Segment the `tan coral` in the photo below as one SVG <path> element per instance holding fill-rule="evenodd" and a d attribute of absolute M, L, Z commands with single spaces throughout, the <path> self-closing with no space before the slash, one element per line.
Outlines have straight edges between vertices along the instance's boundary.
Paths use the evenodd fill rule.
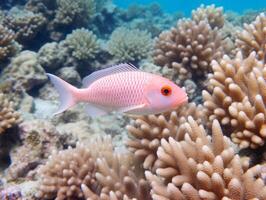
<path fill-rule="evenodd" d="M 157 168 L 159 164 L 156 153 L 158 148 L 160 145 L 160 140 L 163 138 L 176 137 L 176 135 L 180 135 L 177 137 L 182 137 L 180 132 L 179 127 L 185 120 L 188 115 L 192 115 L 199 120 L 203 120 L 202 111 L 202 107 L 193 103 L 189 104 L 178 109 L 174 111 L 156 116 L 157 115 L 151 115 L 139 117 L 136 118 L 133 125 L 126 126 L 132 138 L 126 143 L 129 149 L 139 160 L 143 161 L 143 165 L 144 169 L 149 169 L 153 171 Z"/>
<path fill-rule="evenodd" d="M 198 23 L 203 20 L 207 20 L 211 27 L 213 28 L 217 27 L 218 28 L 222 28 L 224 24 L 225 20 L 225 17 L 223 13 L 223 7 L 215 7 L 215 6 L 213 3 L 212 5 L 206 6 L 202 5 L 198 8 L 196 10 L 192 10 L 192 19 Z"/>
<path fill-rule="evenodd" d="M 265 119 L 266 111 L 265 105 L 266 99 L 265 91 L 266 87 L 266 68 L 264 63 L 256 59 L 256 53 L 254 52 L 250 54 L 248 58 L 244 59 L 242 54 L 239 51 L 234 59 L 230 59 L 228 56 L 224 56 L 221 62 L 213 61 L 212 66 L 214 72 L 211 76 L 209 84 L 211 92 L 203 91 L 204 104 L 209 120 L 218 119 L 223 126 L 229 129 L 228 132 L 232 133 L 231 136 L 234 142 L 238 144 L 242 148 L 250 147 L 255 148 L 261 146 L 265 143 L 266 133 Z"/>
<path fill-rule="evenodd" d="M 188 122 L 183 124 L 181 129 L 185 129 L 186 134 L 183 140 L 179 141 L 172 138 L 161 140 L 161 145 L 157 152 L 159 160 L 162 162 L 161 167 L 157 169 L 155 174 L 148 171 L 145 173 L 152 186 L 152 196 L 154 200 L 159 200 L 163 199 L 174 200 L 180 199 L 185 200 L 194 199 L 201 200 L 205 199 L 220 200 L 237 199 L 241 200 L 256 199 L 266 199 L 266 187 L 262 178 L 262 170 L 263 166 L 258 165 L 250 169 L 245 172 L 242 167 L 240 158 L 230 146 L 230 139 L 224 136 L 218 121 L 214 119 L 212 126 L 212 137 L 208 136 L 204 128 L 195 121 L 192 117 L 188 117 Z"/>
<path fill-rule="evenodd" d="M 10 128 L 14 126 L 20 122 L 20 117 L 19 113 L 14 110 L 13 106 L 13 102 L 9 102 L 5 97 L 4 94 L 0 93 L 0 134 L 4 133 L 6 129 Z"/>
<path fill-rule="evenodd" d="M 81 185 L 83 184 L 87 185 L 95 191 L 98 187 L 95 180 L 95 164 L 90 151 L 83 146 L 79 146 L 74 149 L 70 149 L 55 153 L 51 156 L 46 164 L 40 170 L 41 177 L 42 181 L 39 191 L 36 196 L 42 199 L 47 199 L 56 198 L 56 200 L 60 200 L 74 198 L 80 198 L 84 196 L 81 190 Z"/>
<path fill-rule="evenodd" d="M 148 182 L 141 178 L 134 169 L 132 158 L 129 154 L 119 154 L 114 152 L 114 148 L 110 137 L 94 138 L 89 144 L 84 145 L 78 144 L 75 150 L 71 148 L 52 155 L 47 163 L 40 169 L 41 179 L 41 185 L 37 197 L 43 199 L 49 199 L 54 198 L 57 200 L 81 198 L 99 200 L 115 199 L 119 200 L 126 199 L 150 200 L 150 193 L 149 195 L 150 188 Z"/>
<path fill-rule="evenodd" d="M 6 60 L 7 59 L 11 56 L 15 55 L 19 50 L 20 47 L 19 46 L 15 41 L 15 33 L 7 28 L 1 25 L 0 26 L 0 61 Z"/>
<path fill-rule="evenodd" d="M 14 31 L 16 36 L 16 41 L 23 43 L 28 42 L 36 37 L 37 34 L 41 32 L 44 27 L 46 23 L 46 19 L 40 14 L 36 14 L 30 11 L 25 10 L 13 9 L 11 13 L 4 18 L 3 23 L 6 27 Z"/>
<path fill-rule="evenodd" d="M 165 31 L 160 34 L 156 41 L 154 55 L 153 55 L 155 63 L 161 66 L 166 66 L 172 68 L 176 70 L 180 80 L 185 80 L 194 76 L 204 76 L 211 71 L 210 62 L 214 59 L 220 59 L 224 51 L 223 42 L 220 36 L 216 30 L 212 30 L 209 24 L 205 21 L 201 21 L 198 23 L 192 20 L 179 20 L 176 27 L 173 28 L 169 31 Z"/>
<path fill-rule="evenodd" d="M 242 50 L 245 56 L 247 56 L 253 51 L 257 52 L 258 59 L 266 61 L 266 17 L 263 13 L 258 16 L 257 16 L 255 21 L 254 21 L 250 24 L 244 24 L 244 30 L 240 32 L 238 32 L 238 37 L 236 41 L 236 45 Z"/>
<path fill-rule="evenodd" d="M 131 29 L 123 27 L 117 27 L 112 33 L 109 40 L 107 45 L 108 45 L 107 49 L 109 53 L 115 57 L 118 61 L 134 62 L 138 62 L 143 59 L 147 58 L 150 56 L 153 45 L 153 41 L 151 37 L 151 34 L 146 31 L 144 31 L 137 29 Z"/>

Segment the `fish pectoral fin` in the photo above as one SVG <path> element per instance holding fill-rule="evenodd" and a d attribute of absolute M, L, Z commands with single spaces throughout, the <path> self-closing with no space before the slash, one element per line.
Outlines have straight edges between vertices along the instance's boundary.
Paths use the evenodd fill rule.
<path fill-rule="evenodd" d="M 117 110 L 117 112 L 125 113 L 131 111 L 145 107 L 146 104 L 139 104 L 141 105 L 136 105 L 125 107 L 123 107 Z"/>
<path fill-rule="evenodd" d="M 96 117 L 105 115 L 110 111 L 108 111 L 103 108 L 99 106 L 96 106 L 92 104 L 87 104 L 85 109 L 87 114 L 92 117 Z"/>

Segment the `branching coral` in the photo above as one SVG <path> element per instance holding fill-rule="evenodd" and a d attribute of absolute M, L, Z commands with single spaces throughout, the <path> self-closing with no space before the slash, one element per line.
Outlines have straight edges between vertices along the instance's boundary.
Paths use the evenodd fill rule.
<path fill-rule="evenodd" d="M 192 10 L 192 19 L 198 23 L 203 20 L 207 20 L 211 27 L 213 28 L 217 27 L 218 28 L 222 28 L 224 24 L 225 18 L 223 12 L 223 7 L 215 7 L 214 3 L 213 5 L 206 6 L 202 5 L 198 8 L 196 10 Z"/>
<path fill-rule="evenodd" d="M 201 21 L 198 23 L 192 20 L 179 20 L 177 26 L 169 31 L 162 32 L 157 39 L 155 47 L 154 55 L 154 59 L 155 63 L 161 66 L 165 66 L 173 68 L 177 71 L 179 81 L 180 80 L 184 80 L 189 78 L 193 76 L 203 76 L 211 70 L 210 63 L 213 59 L 221 59 L 224 50 L 222 40 L 217 31 L 218 30 L 212 30 L 209 24 L 205 21 Z"/>
<path fill-rule="evenodd" d="M 210 93 L 206 91 L 203 91 L 204 104 L 210 121 L 214 119 L 218 119 L 222 125 L 228 128 L 234 142 L 238 144 L 242 148 L 250 147 L 255 148 L 261 146 L 265 143 L 266 133 L 265 118 L 266 112 L 265 106 L 266 98 L 265 94 L 266 84 L 266 65 L 256 59 L 256 53 L 252 52 L 245 60 L 239 51 L 234 59 L 230 59 L 228 56 L 224 56 L 220 62 L 214 61 L 212 63 L 213 73 L 210 79 Z"/>
<path fill-rule="evenodd" d="M 78 26 L 87 25 L 88 21 L 92 18 L 95 13 L 95 1 L 93 0 L 79 0 L 75 1 L 69 0 L 57 0 L 57 5 L 58 7 L 56 11 L 56 15 L 54 21 L 55 24 L 64 25 L 69 25 L 73 24 L 77 27 Z"/>
<path fill-rule="evenodd" d="M 197 106 L 193 103 L 189 104 L 180 108 L 175 111 L 157 116 L 151 115 L 139 117 L 134 121 L 134 125 L 129 125 L 127 128 L 129 132 L 132 137 L 127 143 L 129 150 L 133 152 L 136 158 L 140 159 L 143 163 L 144 170 L 145 169 L 155 170 L 159 164 L 159 162 L 156 154 L 157 150 L 160 145 L 160 140 L 163 138 L 175 137 L 179 131 L 179 127 L 185 120 L 186 116 L 192 115 L 199 120 L 203 120 L 202 106 Z"/>
<path fill-rule="evenodd" d="M 5 27 L 1 25 L 0 26 L 0 61 L 1 61 L 5 60 L 11 56 L 15 55 L 19 49 L 19 47 L 17 43 L 15 41 L 15 33 L 11 30 L 10 30 Z"/>
<path fill-rule="evenodd" d="M 96 55 L 99 52 L 100 48 L 98 40 L 97 42 L 97 37 L 90 31 L 87 30 L 83 28 L 79 29 L 77 29 L 67 36 L 68 37 L 64 40 L 64 44 L 68 49 L 68 50 L 73 57 L 78 60 L 87 62 L 92 59 L 94 59 Z"/>
<path fill-rule="evenodd" d="M 6 129 L 10 128 L 16 125 L 20 122 L 20 115 L 15 111 L 13 107 L 13 103 L 8 101 L 5 97 L 4 94 L 0 93 L 0 134 L 4 133 Z"/>
<path fill-rule="evenodd" d="M 147 33 L 146 31 L 142 31 L 137 29 L 129 29 L 122 27 L 118 27 L 120 28 L 115 29 L 111 36 L 109 41 L 108 44 L 108 50 L 110 54 L 114 56 L 117 60 L 122 61 L 138 62 L 142 59 L 146 58 L 150 55 L 152 46 L 153 46 L 153 42 L 151 38 L 151 34 Z"/>
<path fill-rule="evenodd" d="M 262 178 L 262 166 L 258 165 L 245 172 L 242 167 L 240 157 L 234 154 L 234 150 L 230 146 L 230 142 L 228 138 L 224 136 L 218 121 L 214 119 L 212 126 L 212 138 L 209 137 L 203 127 L 197 124 L 193 118 L 189 116 L 188 122 L 183 124 L 181 128 L 186 132 L 182 141 L 179 141 L 172 138 L 161 140 L 161 145 L 157 152 L 158 157 L 162 165 L 157 169 L 155 174 L 148 171 L 145 173 L 152 186 L 152 198 L 156 200 L 167 199 L 171 200 L 180 199 L 186 200 L 191 199 L 210 199 L 217 200 L 221 199 L 225 200 L 234 199 L 244 200 L 253 199 L 266 199 L 266 187 Z"/>
<path fill-rule="evenodd" d="M 30 11 L 24 10 L 13 9 L 8 16 L 4 17 L 3 24 L 7 27 L 15 32 L 16 36 L 16 40 L 21 43 L 29 42 L 31 40 L 35 38 L 38 33 L 40 33 L 44 27 L 46 23 L 46 19 L 40 14 L 35 14 Z"/>
<path fill-rule="evenodd" d="M 249 24 L 244 24 L 244 31 L 238 33 L 238 37 L 236 41 L 237 46 L 242 50 L 245 56 L 248 56 L 252 51 L 256 51 L 257 55 L 260 60 L 265 60 L 266 62 L 266 18 L 265 14 L 261 14 L 255 18 L 257 19 L 252 23 L 248 25 Z"/>
<path fill-rule="evenodd" d="M 149 192 L 150 190 L 148 183 L 136 175 L 132 168 L 132 164 L 131 157 L 125 154 L 119 154 L 115 153 L 109 137 L 101 139 L 97 139 L 87 147 L 79 144 L 75 149 L 69 149 L 53 154 L 47 164 L 42 167 L 40 171 L 42 182 L 37 197 L 44 199 L 56 198 L 57 200 L 64 199 L 82 198 L 99 200 L 116 199 L 120 200 L 129 198 L 132 199 L 149 200 L 150 198 Z"/>
<path fill-rule="evenodd" d="M 82 146 L 79 146 L 75 149 L 70 149 L 59 152 L 58 154 L 54 153 L 50 158 L 46 165 L 42 167 L 40 171 L 42 180 L 42 185 L 40 186 L 40 190 L 36 197 L 44 199 L 51 199 L 56 197 L 57 200 L 60 200 L 72 198 L 80 198 L 84 196 L 81 190 L 81 185 L 84 184 L 88 186 L 94 190 L 96 190 L 98 186 L 95 179 L 95 164 L 90 151 Z"/>

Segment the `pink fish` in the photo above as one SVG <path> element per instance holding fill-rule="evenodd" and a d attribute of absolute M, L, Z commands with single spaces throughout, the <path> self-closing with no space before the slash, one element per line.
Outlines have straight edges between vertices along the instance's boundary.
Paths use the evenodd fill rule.
<path fill-rule="evenodd" d="M 55 114 L 61 113 L 62 112 L 79 102 L 87 102 L 87 113 L 91 116 L 100 116 L 113 111 L 131 114 L 145 115 L 150 114 L 156 114 L 168 111 L 176 108 L 180 105 L 187 101 L 187 96 L 186 92 L 171 81 L 158 75 L 153 74 L 141 71 L 131 64 L 118 64 L 118 65 L 94 72 L 83 79 L 83 88 L 79 89 L 73 86 L 56 76 L 51 74 L 47 74 L 57 90 L 59 92 L 61 104 L 58 111 Z"/>

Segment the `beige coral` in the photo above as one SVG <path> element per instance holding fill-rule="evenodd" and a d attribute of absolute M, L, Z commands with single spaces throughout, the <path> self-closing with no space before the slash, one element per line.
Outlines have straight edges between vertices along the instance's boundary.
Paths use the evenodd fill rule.
<path fill-rule="evenodd" d="M 198 23 L 192 20 L 185 20 L 183 19 L 178 21 L 177 26 L 168 31 L 165 31 L 160 34 L 156 41 L 154 54 L 153 56 L 155 63 L 161 66 L 165 66 L 173 68 L 177 71 L 179 81 L 180 80 L 185 80 L 193 76 L 191 75 L 200 77 L 204 76 L 211 71 L 210 62 L 214 59 L 220 59 L 224 51 L 223 42 L 217 30 L 213 30 L 210 26 L 207 21 L 201 21 Z"/>
<path fill-rule="evenodd" d="M 12 11 L 4 18 L 3 23 L 6 27 L 14 31 L 16 36 L 16 41 L 23 43 L 28 42 L 36 37 L 37 34 L 41 32 L 44 27 L 47 21 L 46 21 L 45 17 L 40 14 L 36 14 L 30 11 L 25 10 L 13 9 L 12 10 Z"/>
<path fill-rule="evenodd" d="M 100 49 L 99 41 L 97 39 L 96 35 L 92 34 L 94 33 L 86 29 L 82 28 L 81 29 L 77 29 L 67 36 L 63 43 L 68 49 L 68 50 L 73 57 L 79 60 L 84 61 L 88 61 L 95 58 Z"/>
<path fill-rule="evenodd" d="M 136 173 L 131 156 L 127 153 L 119 154 L 114 151 L 110 137 L 104 137 L 102 138 L 97 138 L 88 144 L 84 145 L 78 144 L 75 149 L 68 149 L 52 155 L 47 163 L 40 169 L 41 181 L 40 191 L 38 192 L 37 197 L 43 199 L 49 199 L 54 198 L 57 200 L 81 198 L 97 200 L 102 200 L 115 199 L 119 200 L 126 199 L 150 200 L 150 196 L 149 194 L 150 188 L 148 182 L 143 179 Z"/>
<path fill-rule="evenodd" d="M 43 83 L 47 80 L 47 77 L 44 70 L 40 65 L 38 62 L 36 53 L 31 51 L 24 51 L 19 54 L 19 55 L 12 59 L 11 63 L 4 69 L 0 75 L 0 80 L 3 81 L 9 81 L 14 80 L 14 83 L 13 88 L 24 88 L 25 90 L 29 90 Z"/>
<path fill-rule="evenodd" d="M 244 24 L 244 30 L 240 32 L 238 32 L 238 37 L 236 41 L 236 45 L 242 50 L 244 55 L 247 56 L 253 51 L 257 52 L 258 59 L 266 61 L 266 17 L 263 13 L 258 16 L 257 16 L 255 21 L 248 25 L 249 24 Z"/>
<path fill-rule="evenodd" d="M 139 60 L 146 58 L 150 56 L 152 47 L 153 45 L 153 41 L 150 33 L 136 29 L 130 29 L 122 27 L 118 27 L 120 28 L 115 29 L 112 34 L 109 41 L 108 42 L 108 52 L 115 57 L 115 58 L 120 61 L 135 62 L 141 61 Z"/>
<path fill-rule="evenodd" d="M 10 30 L 2 25 L 0 25 L 0 61 L 2 61 L 7 59 L 11 56 L 15 55 L 19 50 L 20 49 L 19 45 L 15 42 L 15 33 L 11 30 Z"/>
<path fill-rule="evenodd" d="M 81 189 L 81 185 L 84 184 L 96 191 L 98 186 L 95 180 L 95 167 L 94 160 L 89 150 L 82 146 L 79 146 L 74 149 L 70 149 L 62 151 L 57 154 L 55 153 L 50 157 L 48 162 L 40 170 L 42 183 L 36 196 L 39 198 L 46 199 L 56 198 L 56 200 L 60 200 L 74 198 L 80 198 L 84 196 Z"/>
<path fill-rule="evenodd" d="M 206 6 L 202 5 L 198 8 L 196 10 L 192 10 L 192 19 L 198 23 L 203 20 L 207 20 L 211 27 L 213 28 L 217 27 L 218 28 L 222 28 L 224 24 L 225 20 L 225 17 L 223 13 L 223 7 L 215 7 L 215 6 L 213 3 L 212 5 Z"/>
<path fill-rule="evenodd" d="M 163 138 L 176 137 L 177 134 L 181 137 L 182 133 L 176 134 L 181 131 L 179 131 L 179 127 L 185 120 L 188 115 L 192 115 L 200 121 L 203 120 L 202 111 L 202 107 L 193 103 L 189 104 L 178 109 L 174 111 L 156 116 L 157 115 L 152 115 L 137 117 L 132 125 L 127 126 L 131 139 L 127 143 L 129 150 L 134 153 L 135 157 L 142 161 L 144 169 L 155 170 L 159 164 L 158 158 L 156 154 L 157 150 L 160 145 L 160 140 Z"/>
<path fill-rule="evenodd" d="M 208 199 L 218 200 L 223 199 L 223 200 L 236 199 L 242 200 L 255 199 L 266 199 L 266 187 L 262 178 L 262 170 L 263 166 L 258 165 L 250 169 L 245 172 L 242 167 L 240 158 L 230 146 L 230 139 L 224 136 L 218 121 L 214 119 L 212 126 L 212 137 L 208 136 L 204 128 L 195 121 L 192 117 L 188 117 L 188 122 L 184 123 L 181 128 L 186 132 L 183 139 L 179 141 L 172 138 L 161 140 L 161 145 L 157 153 L 158 157 L 161 162 L 161 166 L 157 169 L 155 174 L 148 171 L 145 172 L 147 179 L 151 182 L 152 188 L 152 198 L 155 200 L 167 199 L 172 200 L 180 199 L 187 200 L 195 199 L 199 200 Z"/>
<path fill-rule="evenodd" d="M 16 125 L 20 122 L 20 117 L 19 113 L 14 110 L 13 106 L 13 102 L 8 101 L 5 97 L 3 93 L 0 93 L 0 134 L 4 133 L 6 129 L 10 128 Z"/>
<path fill-rule="evenodd" d="M 58 8 L 56 11 L 56 15 L 54 21 L 54 23 L 61 25 L 69 25 L 74 24 L 74 26 L 78 27 L 84 25 L 88 25 L 89 19 L 90 21 L 93 17 L 95 13 L 96 9 L 95 1 L 93 0 L 78 0 L 74 1 L 70 0 L 56 0 Z"/>
<path fill-rule="evenodd" d="M 211 92 L 203 91 L 204 105 L 206 107 L 206 111 L 210 121 L 218 119 L 223 126 L 228 129 L 234 142 L 238 144 L 242 148 L 250 147 L 255 148 L 261 146 L 265 143 L 266 133 L 265 118 L 266 112 L 265 104 L 266 100 L 265 92 L 266 86 L 266 68 L 264 63 L 258 60 L 255 52 L 251 53 L 247 58 L 243 58 L 242 52 L 238 52 L 235 58 L 231 60 L 226 54 L 220 62 L 214 61 L 212 63 L 213 73 L 209 81 L 210 91 Z"/>

